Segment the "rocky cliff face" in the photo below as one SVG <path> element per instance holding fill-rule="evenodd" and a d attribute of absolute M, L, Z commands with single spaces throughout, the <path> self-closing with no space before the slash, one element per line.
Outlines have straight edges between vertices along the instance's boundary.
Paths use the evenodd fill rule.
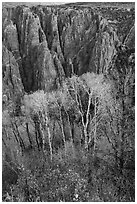
<path fill-rule="evenodd" d="M 80 75 L 86 72 L 94 72 L 107 74 L 113 58 L 117 53 L 118 47 L 123 46 L 124 45 L 130 49 L 134 49 L 134 10 L 126 11 L 128 10 L 119 10 L 115 8 L 113 12 L 114 13 L 113 20 L 109 12 L 106 17 L 104 10 L 94 9 L 87 7 L 63 6 L 47 6 L 49 7 L 41 6 L 30 7 L 24 6 L 20 6 L 13 8 L 3 8 L 3 53 L 7 52 L 11 54 L 15 61 L 17 66 L 15 66 L 18 77 L 22 82 L 24 90 L 27 92 L 35 91 L 39 89 L 43 89 L 49 91 L 58 87 L 61 83 L 63 78 L 70 76 L 74 73 Z M 8 73 L 7 68 L 5 70 L 5 62 L 7 55 L 3 54 L 3 73 Z M 122 20 L 117 17 L 116 13 L 121 14 L 119 13 L 124 12 L 124 22 L 122 25 L 123 18 Z M 5 74 L 3 76 L 5 80 Z"/>

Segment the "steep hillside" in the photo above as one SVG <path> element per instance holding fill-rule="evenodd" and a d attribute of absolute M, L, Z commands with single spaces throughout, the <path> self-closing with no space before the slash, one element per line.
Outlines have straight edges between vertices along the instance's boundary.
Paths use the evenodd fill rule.
<path fill-rule="evenodd" d="M 24 88 L 26 92 L 35 91 L 39 89 L 44 89 L 48 90 L 53 89 L 57 86 L 62 77 L 67 76 L 65 77 L 71 76 L 72 72 L 78 75 L 88 72 L 102 73 L 106 73 L 114 56 L 117 52 L 118 47 L 123 44 L 126 37 L 128 38 L 128 47 L 134 46 L 134 27 L 134 9 L 129 10 L 125 9 L 112 7 L 111 9 L 107 8 L 96 8 L 77 6 L 47 6 L 49 7 L 41 6 L 32 7 L 22 6 L 11 8 L 3 8 L 3 44 L 13 55 L 18 66 Z"/>
<path fill-rule="evenodd" d="M 3 201 L 16 202 L 113 202 L 135 202 L 135 3 L 125 2 L 86 2 L 61 4 L 31 3 L 4 2 L 2 12 L 2 78 L 3 82 L 2 103 L 3 107 L 2 116 L 2 140 L 3 178 L 2 183 Z"/>

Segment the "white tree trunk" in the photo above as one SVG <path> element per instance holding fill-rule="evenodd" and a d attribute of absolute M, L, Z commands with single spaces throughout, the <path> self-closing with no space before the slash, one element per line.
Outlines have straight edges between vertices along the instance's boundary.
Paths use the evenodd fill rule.
<path fill-rule="evenodd" d="M 61 108 L 60 110 L 60 116 L 61 128 L 63 139 L 65 151 L 65 157 L 66 155 L 66 142 L 64 129 L 62 117 L 61 112 Z"/>
<path fill-rule="evenodd" d="M 94 111 L 95 117 L 95 123 L 94 136 L 94 152 L 95 154 L 95 150 L 97 142 L 96 134 L 97 130 L 97 125 L 96 120 L 97 112 L 96 107 L 97 109 L 96 104 L 97 106 L 96 101 L 96 97 L 95 100 L 95 113 Z"/>
<path fill-rule="evenodd" d="M 48 120 L 49 122 L 48 117 L 46 114 L 46 124 L 48 135 L 48 139 L 50 150 L 50 156 L 51 162 L 53 159 L 53 153 L 51 141 L 51 136 Z"/>

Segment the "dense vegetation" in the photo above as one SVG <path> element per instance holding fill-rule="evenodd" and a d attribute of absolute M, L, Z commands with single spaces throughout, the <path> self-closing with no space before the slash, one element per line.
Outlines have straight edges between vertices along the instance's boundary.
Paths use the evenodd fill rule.
<path fill-rule="evenodd" d="M 25 94 L 19 104 L 11 102 L 3 112 L 3 146 L 6 150 L 3 156 L 3 169 L 5 169 L 3 176 L 3 200 L 6 201 L 134 201 L 134 196 L 134 110 L 133 105 L 129 106 L 129 100 L 127 108 L 126 103 L 128 99 L 125 100 L 123 94 L 127 94 L 120 87 L 124 86 L 125 91 L 127 83 L 131 83 L 126 75 L 118 89 L 113 81 L 100 74 L 86 73 L 79 77 L 75 75 L 64 80 L 60 89 L 50 92 L 38 91 L 31 94 Z"/>
<path fill-rule="evenodd" d="M 62 5 L 61 10 L 53 8 L 38 7 L 28 8 L 24 6 L 5 10 L 3 17 L 3 59 L 2 64 L 3 86 L 2 137 L 3 158 L 2 167 L 2 200 L 8 202 L 98 202 L 130 202 L 135 200 L 135 81 L 134 18 L 134 10 L 119 10 L 115 7 L 117 3 L 111 4 L 112 8 L 103 3 L 103 9 L 98 5 L 95 10 L 99 10 L 106 18 L 96 15 L 92 11 L 77 7 L 73 9 Z M 125 2 L 125 7 L 129 6 Z"/>

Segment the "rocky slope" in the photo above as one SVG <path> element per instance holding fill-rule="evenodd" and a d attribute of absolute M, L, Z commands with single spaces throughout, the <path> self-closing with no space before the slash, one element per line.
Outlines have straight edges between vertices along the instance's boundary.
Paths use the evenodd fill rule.
<path fill-rule="evenodd" d="M 134 53 L 134 42 L 135 38 L 134 19 L 134 9 L 127 9 L 114 7 L 112 8 L 103 7 L 79 6 L 70 5 L 62 6 L 36 6 L 30 7 L 21 5 L 16 7 L 3 7 L 3 22 L 2 26 L 3 36 L 3 81 L 8 87 L 8 84 L 14 84 L 13 92 L 15 92 L 19 89 L 29 93 L 41 89 L 48 91 L 55 89 L 60 86 L 63 78 L 71 76 L 73 73 L 80 75 L 86 72 L 92 72 L 108 74 L 113 59 L 117 54 L 120 47 L 124 47 L 132 53 Z M 9 67 L 14 67 L 15 72 Z"/>
<path fill-rule="evenodd" d="M 85 196 L 88 188 L 93 200 L 87 200 L 95 202 L 93 189 L 101 189 L 100 193 L 102 201 L 134 201 L 134 152 L 135 90 L 135 16 L 134 4 L 125 3 L 83 3 L 63 5 L 32 5 L 30 2 L 23 6 L 20 2 L 16 6 L 16 3 L 3 3 L 2 28 L 2 56 L 3 96 L 2 130 L 3 160 L 3 198 L 9 197 L 8 190 L 11 193 L 10 185 L 15 184 L 18 178 L 19 179 L 15 187 L 16 191 L 12 191 L 16 200 L 20 194 L 19 191 L 27 188 L 23 185 L 28 182 L 29 196 L 23 199 L 27 202 L 34 198 L 31 195 L 31 190 L 35 192 L 34 188 L 29 186 L 31 171 L 36 173 L 37 180 L 33 176 L 31 185 L 37 181 L 40 184 L 39 190 L 40 196 L 50 195 L 61 195 L 61 202 L 63 194 L 58 193 L 58 180 L 56 185 L 51 182 L 52 189 L 49 191 L 41 186 L 41 181 L 51 175 L 52 181 L 56 180 L 55 173 L 51 174 L 47 173 L 48 160 L 49 144 L 47 130 L 51 129 L 51 142 L 55 159 L 55 165 L 59 161 L 60 167 L 64 163 L 68 172 L 69 172 L 68 164 L 63 159 L 63 149 L 66 144 L 71 163 L 73 169 L 79 172 L 80 178 L 86 178 L 89 183 L 85 192 L 82 188 L 79 194 Z M 36 97 L 36 103 L 43 101 L 43 91 L 41 95 L 33 92 L 43 89 L 47 92 L 61 88 L 62 82 L 66 77 L 70 77 L 74 74 L 79 76 L 86 72 L 103 73 L 103 78 L 104 82 L 108 82 L 103 90 L 103 82 L 97 81 L 99 90 L 108 103 L 113 99 L 102 92 L 107 92 L 107 85 L 113 84 L 111 92 L 118 106 L 118 117 L 117 114 L 117 108 L 111 113 L 110 109 L 106 110 L 108 117 L 106 118 L 104 112 L 100 114 L 95 105 L 99 97 L 93 97 L 92 104 L 88 105 L 88 97 L 80 92 L 81 95 L 78 109 L 83 112 L 82 119 L 77 116 L 77 100 L 73 110 L 71 101 L 65 103 L 65 108 L 62 108 L 64 103 L 58 106 L 59 112 L 54 109 L 54 104 L 50 109 L 49 123 L 43 124 L 43 113 L 38 116 L 27 108 L 29 103 L 32 108 L 35 104 L 31 103 L 31 96 L 33 102 Z M 92 120 L 89 124 L 94 132 L 94 136 L 88 146 L 89 156 L 83 151 L 84 139 L 83 130 L 89 119 Z M 114 170 L 119 166 L 123 174 L 119 174 L 119 170 L 115 177 L 113 169 L 109 171 L 108 164 L 112 164 L 115 159 L 117 161 Z M 97 151 L 96 155 L 99 160 L 95 163 L 90 156 L 95 155 L 91 151 L 96 138 Z M 92 189 L 90 185 L 92 177 L 98 178 Z M 54 98 L 54 94 L 60 93 L 64 101 L 64 96 L 60 91 L 48 94 Z M 46 160 L 40 152 L 42 148 L 46 150 Z M 75 191 L 70 184 L 72 194 L 68 191 L 67 195 L 73 195 Z M 41 167 L 47 171 L 43 174 L 39 171 Z M 88 108 L 91 109 L 88 117 L 84 112 L 88 112 Z M 21 176 L 20 167 L 18 173 L 18 166 L 23 168 Z M 24 173 L 29 168 L 28 177 Z M 69 185 L 69 182 L 63 180 L 63 187 L 65 182 Z M 25 98 L 28 104 L 24 107 Z M 126 181 L 122 179 L 121 175 L 127 179 Z M 130 168 L 130 171 L 125 171 L 126 168 Z M 110 183 L 109 174 L 113 184 Z M 88 83 L 93 78 L 89 77 Z M 71 178 L 74 177 L 70 170 Z M 33 193 L 35 198 L 38 193 Z M 106 175 L 108 175 L 108 181 L 106 181 Z M 76 179 L 76 183 L 82 184 Z M 93 119 L 93 114 L 95 117 L 95 123 Z M 67 140 L 62 142 L 62 138 Z M 113 151 L 117 153 L 113 156 Z M 97 83 L 93 81 L 92 85 Z M 112 193 L 109 192 L 112 187 Z M 86 74 L 87 78 L 90 74 Z M 53 169 L 49 169 L 51 173 Z M 50 201 L 54 201 L 52 197 Z M 102 179 L 103 174 L 105 179 Z M 120 194 L 124 200 L 121 199 Z M 87 127 L 86 134 L 88 133 Z"/>

